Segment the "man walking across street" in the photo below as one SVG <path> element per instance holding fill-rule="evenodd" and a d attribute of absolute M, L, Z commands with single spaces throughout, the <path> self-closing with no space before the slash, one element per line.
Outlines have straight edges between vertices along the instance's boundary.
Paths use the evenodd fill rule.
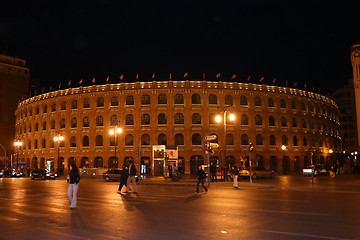
<path fill-rule="evenodd" d="M 206 193 L 208 190 L 204 185 L 205 180 L 206 176 L 206 174 L 204 170 L 203 170 L 201 165 L 199 165 L 198 168 L 197 173 L 197 177 L 198 181 L 197 183 L 196 194 L 199 193 L 199 186 L 201 182 L 202 186 L 205 189 Z"/>
<path fill-rule="evenodd" d="M 119 187 L 117 192 L 120 193 L 121 193 L 122 187 L 125 185 L 127 188 L 127 183 L 129 175 L 129 172 L 127 167 L 125 163 L 123 165 L 123 169 L 121 171 L 121 175 Z"/>
<path fill-rule="evenodd" d="M 237 167 L 238 166 L 234 165 L 232 171 L 234 184 L 233 182 L 234 189 L 235 187 L 237 190 L 238 186 L 238 176 L 239 172 Z"/>
<path fill-rule="evenodd" d="M 136 179 L 135 175 L 136 176 L 137 171 L 135 165 L 134 166 L 133 161 L 129 161 L 130 163 L 128 173 L 129 171 L 129 176 L 127 180 L 127 192 L 130 192 L 130 183 L 131 181 L 134 186 L 134 192 L 132 193 L 137 193 Z"/>

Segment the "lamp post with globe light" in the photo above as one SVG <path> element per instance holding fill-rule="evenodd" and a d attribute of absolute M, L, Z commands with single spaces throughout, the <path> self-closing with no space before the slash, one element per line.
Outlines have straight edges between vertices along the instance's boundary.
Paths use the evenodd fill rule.
<path fill-rule="evenodd" d="M 59 155 L 60 151 L 60 142 L 64 140 L 64 137 L 59 134 L 57 135 L 59 136 L 55 136 L 53 140 L 55 141 L 53 142 L 57 142 L 58 148 L 58 159 L 57 157 L 58 162 L 58 166 L 57 170 L 59 177 L 60 175 L 60 159 Z"/>
<path fill-rule="evenodd" d="M 17 140 L 14 142 L 15 149 L 17 149 L 16 153 L 17 159 L 16 160 L 17 162 L 16 167 L 16 171 L 18 167 L 18 159 L 19 149 L 22 145 L 23 143 L 21 141 Z"/>
<path fill-rule="evenodd" d="M 122 132 L 122 128 L 120 128 L 116 126 L 114 128 L 110 129 L 109 133 L 110 135 L 114 135 L 115 141 L 115 151 L 114 153 L 115 161 L 117 161 L 116 152 L 118 143 L 117 134 L 120 134 Z"/>
<path fill-rule="evenodd" d="M 226 162 L 226 132 L 227 120 L 227 116 L 228 116 L 230 121 L 235 121 L 236 118 L 234 114 L 230 113 L 229 114 L 227 110 L 225 110 L 223 114 L 223 118 L 219 115 L 217 115 L 215 119 L 219 124 L 222 120 L 223 122 L 223 131 L 224 141 L 223 152 L 224 157 L 221 159 L 224 159 Z M 222 161 L 220 161 L 220 168 L 222 172 Z M 224 180 L 226 180 L 226 173 L 224 169 Z"/>

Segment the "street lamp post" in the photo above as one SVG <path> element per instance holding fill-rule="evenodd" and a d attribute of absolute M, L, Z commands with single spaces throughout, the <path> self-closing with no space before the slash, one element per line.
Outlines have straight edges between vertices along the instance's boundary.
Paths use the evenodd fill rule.
<path fill-rule="evenodd" d="M 15 150 L 17 148 L 16 154 L 17 156 L 16 162 L 17 160 L 16 168 L 17 170 L 18 166 L 18 159 L 19 149 L 22 145 L 22 142 L 18 140 L 14 142 Z"/>
<path fill-rule="evenodd" d="M 226 162 L 226 133 L 227 119 L 227 115 L 228 111 L 226 109 L 223 114 L 223 127 L 224 145 L 223 150 L 224 156 L 222 160 L 225 160 Z M 229 115 L 229 119 L 230 121 L 234 121 L 236 117 L 235 116 L 235 115 L 230 113 Z M 221 121 L 222 120 L 220 115 L 217 115 L 215 121 L 216 119 L 216 122 L 220 123 Z M 224 181 L 226 181 L 226 173 L 224 168 Z M 220 161 L 220 168 L 222 172 L 222 161 Z"/>
<path fill-rule="evenodd" d="M 58 146 L 58 156 L 57 158 L 58 162 L 58 166 L 57 170 L 59 177 L 60 175 L 60 159 L 59 155 L 60 151 L 59 152 L 60 148 L 60 142 L 64 140 L 63 135 L 62 137 L 59 133 L 57 137 L 56 135 L 54 138 L 54 142 L 57 142 Z"/>
<path fill-rule="evenodd" d="M 117 161 L 116 152 L 118 143 L 117 142 L 117 134 L 120 134 L 122 131 L 122 129 L 116 126 L 112 129 L 110 129 L 109 133 L 110 135 L 114 135 L 115 139 L 115 153 L 114 153 L 116 161 Z"/>
<path fill-rule="evenodd" d="M 285 154 L 286 146 L 284 145 L 281 146 L 281 148 L 283 153 L 282 165 L 283 164 L 283 166 L 284 166 L 284 157 L 286 157 L 284 155 Z M 286 174 L 284 173 L 284 174 Z M 284 168 L 284 167 L 283 167 Z M 284 170 L 284 169 L 283 169 Z"/>

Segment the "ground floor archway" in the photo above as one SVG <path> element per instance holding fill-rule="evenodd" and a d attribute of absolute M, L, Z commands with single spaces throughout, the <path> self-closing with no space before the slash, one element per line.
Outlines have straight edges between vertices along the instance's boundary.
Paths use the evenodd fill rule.
<path fill-rule="evenodd" d="M 193 155 L 192 157 L 191 155 L 190 162 L 190 173 L 192 174 L 196 174 L 197 169 L 199 165 L 203 165 L 204 164 L 204 160 L 202 156 L 200 155 Z"/>

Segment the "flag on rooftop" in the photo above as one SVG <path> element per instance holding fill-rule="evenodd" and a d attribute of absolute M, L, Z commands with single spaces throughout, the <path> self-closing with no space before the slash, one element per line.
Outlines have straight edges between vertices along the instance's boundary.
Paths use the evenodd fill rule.
<path fill-rule="evenodd" d="M 297 82 L 296 81 L 293 85 L 294 89 L 297 85 Z"/>
<path fill-rule="evenodd" d="M 231 77 L 231 81 L 232 80 L 236 79 L 236 74 L 235 74 Z"/>
<path fill-rule="evenodd" d="M 152 76 L 152 79 L 155 79 L 155 72 Z"/>
<path fill-rule="evenodd" d="M 59 83 L 59 88 L 58 86 L 59 90 L 61 87 L 61 83 Z"/>
<path fill-rule="evenodd" d="M 264 77 L 261 77 L 259 81 L 259 83 L 262 83 L 264 81 Z"/>
<path fill-rule="evenodd" d="M 250 74 L 247 79 L 247 81 L 250 81 L 251 77 L 250 78 Z"/>
<path fill-rule="evenodd" d="M 83 82 L 83 79 L 82 78 L 79 82 L 80 86 Z"/>
<path fill-rule="evenodd" d="M 276 82 L 276 78 L 274 78 L 272 82 L 274 85 Z"/>
<path fill-rule="evenodd" d="M 106 83 L 110 82 L 109 81 L 109 75 L 106 80 Z"/>
<path fill-rule="evenodd" d="M 71 81 L 69 81 L 68 86 L 72 85 L 71 84 Z"/>
<path fill-rule="evenodd" d="M 188 77 L 188 73 L 187 72 L 184 74 L 184 78 Z"/>
<path fill-rule="evenodd" d="M 95 76 L 92 80 L 92 83 L 96 84 L 95 83 Z"/>
<path fill-rule="evenodd" d="M 170 81 L 172 78 L 172 74 L 170 72 L 169 79 Z"/>
<path fill-rule="evenodd" d="M 220 79 L 220 75 L 221 76 L 219 72 L 216 76 L 217 79 Z"/>
<path fill-rule="evenodd" d="M 123 75 L 122 75 L 119 77 L 122 82 L 123 79 Z"/>
<path fill-rule="evenodd" d="M 205 80 L 205 73 L 203 73 L 203 80 Z"/>
<path fill-rule="evenodd" d="M 136 80 L 139 80 L 139 74 L 136 75 Z"/>

